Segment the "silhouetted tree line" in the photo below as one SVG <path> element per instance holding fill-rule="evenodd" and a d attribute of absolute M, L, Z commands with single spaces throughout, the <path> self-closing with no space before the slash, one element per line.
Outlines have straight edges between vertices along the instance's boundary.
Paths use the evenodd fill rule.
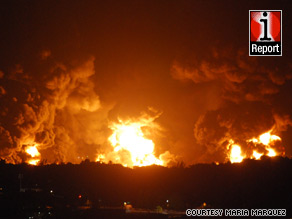
<path fill-rule="evenodd" d="M 158 166 L 127 168 L 117 164 L 103 164 L 86 160 L 79 164 L 57 164 L 34 166 L 23 164 L 14 165 L 5 163 L 2 159 L 0 163 L 0 210 L 27 209 L 31 208 L 62 209 L 83 206 L 89 203 L 92 209 L 100 209 L 106 207 L 122 207 L 124 202 L 129 202 L 136 208 L 156 209 L 158 205 L 165 209 L 180 210 L 184 211 L 188 208 L 198 208 L 203 206 L 210 208 L 246 208 L 250 209 L 259 208 L 286 208 L 289 215 L 292 208 L 292 160 L 288 158 L 278 157 L 271 158 L 263 156 L 260 161 L 252 160 L 245 160 L 241 163 L 235 164 L 228 163 L 216 165 L 215 163 L 209 164 L 198 164 L 187 167 L 180 165 L 170 168 Z"/>

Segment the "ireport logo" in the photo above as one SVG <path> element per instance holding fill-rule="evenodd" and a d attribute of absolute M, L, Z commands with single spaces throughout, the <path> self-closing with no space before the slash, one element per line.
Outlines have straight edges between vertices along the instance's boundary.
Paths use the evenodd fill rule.
<path fill-rule="evenodd" d="M 249 56 L 282 56 L 282 10 L 249 10 Z"/>

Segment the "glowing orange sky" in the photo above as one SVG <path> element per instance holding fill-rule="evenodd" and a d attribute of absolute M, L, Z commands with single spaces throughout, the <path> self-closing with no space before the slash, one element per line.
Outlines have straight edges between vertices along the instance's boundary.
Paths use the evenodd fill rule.
<path fill-rule="evenodd" d="M 9 157 L 20 162 L 25 159 L 24 143 L 32 140 L 40 144 L 39 150 L 43 157 L 52 162 L 61 160 L 76 162 L 88 157 L 94 161 L 97 152 L 110 150 L 111 146 L 107 139 L 112 134 L 108 123 L 122 119 L 139 119 L 142 113 L 153 114 L 149 106 L 161 114 L 155 121 L 161 128 L 161 132 L 152 134 L 151 139 L 155 144 L 155 153 L 162 154 L 167 151 L 178 156 L 187 163 L 221 161 L 226 158 L 226 145 L 230 139 L 240 142 L 261 134 L 275 127 L 275 131 L 283 140 L 287 155 L 292 155 L 291 120 L 292 100 L 291 96 L 292 80 L 290 59 L 292 46 L 289 40 L 284 41 L 283 57 L 266 58 L 248 57 L 248 9 L 263 7 L 260 2 L 246 3 L 230 1 L 216 3 L 212 1 L 144 1 L 104 2 L 86 1 L 53 3 L 49 1 L 36 1 L 27 5 L 10 3 L 0 9 L 0 13 L 3 17 L 0 21 L 2 32 L 0 40 L 0 95 L 1 101 L 0 112 L 0 157 Z M 284 39 L 290 39 L 292 35 L 289 21 L 292 15 L 288 13 L 283 17 Z M 288 3 L 283 1 L 275 3 L 271 1 L 265 4 L 274 8 L 286 8 Z M 247 147 L 246 143 L 241 143 L 242 148 Z"/>

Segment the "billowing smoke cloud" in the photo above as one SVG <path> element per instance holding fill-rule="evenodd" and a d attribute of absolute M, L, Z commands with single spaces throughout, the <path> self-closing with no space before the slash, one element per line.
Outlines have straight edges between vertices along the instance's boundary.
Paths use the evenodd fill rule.
<path fill-rule="evenodd" d="M 102 1 L 82 1 L 66 2 L 42 1 L 18 2 L 10 0 L 1 9 L 0 64 L 0 157 L 5 158 L 11 162 L 22 162 L 28 159 L 24 151 L 27 146 L 37 143 L 42 158 L 49 162 L 62 161 L 78 162 L 88 156 L 93 161 L 99 152 L 104 153 L 113 150 L 107 139 L 112 133 L 109 124 L 118 118 L 139 120 L 141 113 L 150 106 L 164 113 L 154 121 L 164 129 L 162 137 L 153 132 L 147 137 L 155 142 L 155 153 L 157 157 L 167 151 L 188 163 L 220 161 L 225 159 L 226 140 L 232 138 L 238 143 L 273 128 L 274 132 L 282 138 L 288 156 L 292 154 L 291 125 L 292 88 L 291 71 L 291 22 L 292 13 L 283 13 L 283 57 L 249 57 L 247 52 L 248 48 L 248 11 L 252 8 L 261 8 L 264 3 L 269 8 L 289 8 L 289 1 L 260 1 L 249 3 L 242 1 L 175 1 L 167 5 L 159 1 L 108 2 Z"/>
<path fill-rule="evenodd" d="M 95 85 L 91 77 L 95 74 L 94 58 L 90 57 L 83 61 L 74 62 L 73 64 L 64 64 L 54 60 L 50 51 L 46 50 L 41 52 L 40 59 L 35 61 L 41 63 L 39 69 L 45 71 L 40 74 L 32 73 L 28 74 L 26 68 L 19 64 L 15 65 L 10 72 L 2 75 L 0 90 L 1 92 L 1 98 L 5 105 L 1 105 L 1 122 L 0 131 L 1 137 L 0 158 L 4 159 L 12 163 L 27 162 L 30 157 L 25 151 L 30 146 L 36 146 L 41 155 L 41 161 L 44 163 L 52 163 L 69 162 L 78 163 L 85 159 L 95 160 L 98 154 L 104 155 L 106 162 L 112 161 L 122 163 L 131 164 L 131 155 L 129 151 L 125 150 L 118 153 L 113 151 L 113 147 L 108 140 L 113 131 L 110 127 L 118 118 L 109 120 L 108 112 L 113 108 L 112 104 L 101 103 L 100 99 L 95 90 Z M 130 123 L 143 124 L 141 129 L 145 137 L 150 139 L 154 138 L 156 142 L 165 137 L 163 134 L 163 129 L 158 123 L 153 122 L 162 114 L 149 106 L 147 113 L 143 112 L 141 116 L 127 119 L 127 125 Z M 153 149 L 154 156 L 161 157 L 166 165 L 177 157 L 169 152 L 158 147 Z M 132 147 L 142 147 L 140 144 Z"/>
<path fill-rule="evenodd" d="M 287 66 L 283 66 L 280 70 L 278 65 L 274 63 L 261 63 L 264 62 L 253 57 L 248 57 L 247 53 L 243 51 L 234 51 L 234 49 L 227 49 L 217 48 L 208 53 L 209 55 L 207 59 L 196 57 L 194 57 L 190 62 L 182 61 L 175 62 L 172 68 L 172 74 L 175 79 L 182 80 L 191 80 L 195 83 L 208 83 L 215 82 L 221 87 L 220 91 L 222 95 L 222 99 L 237 103 L 245 101 L 259 101 L 270 102 L 272 95 L 279 92 L 279 86 L 284 84 L 286 80 L 292 79 L 291 67 Z"/>
<path fill-rule="evenodd" d="M 288 66 L 279 66 L 274 63 L 261 63 L 259 59 L 250 57 L 244 51 L 237 51 L 230 49 L 222 50 L 218 49 L 210 51 L 208 58 L 193 57 L 191 61 L 181 60 L 174 63 L 172 69 L 172 75 L 174 78 L 182 81 L 191 80 L 196 84 L 204 84 L 210 88 L 215 86 L 219 93 L 220 103 L 217 109 L 208 111 L 201 115 L 197 121 L 194 128 L 194 136 L 197 143 L 205 149 L 200 161 L 224 161 L 226 157 L 226 147 L 230 138 L 244 147 L 247 147 L 246 140 L 252 138 L 272 129 L 274 133 L 280 134 L 281 131 L 285 131 L 291 123 L 290 116 L 286 114 L 281 115 L 274 104 L 281 87 L 288 80 L 292 79 L 291 68 Z"/>
<path fill-rule="evenodd" d="M 41 59 L 50 61 L 49 67 L 45 60 L 43 64 L 46 66 L 43 71 L 48 71 L 40 77 L 33 74 L 27 74 L 25 69 L 20 65 L 16 65 L 11 72 L 1 73 L 1 84 L 0 88 L 2 101 L 6 104 L 1 104 L 1 124 L 0 128 L 1 140 L 0 156 L 11 162 L 19 162 L 24 161 L 26 156 L 23 152 L 26 146 L 37 144 L 43 160 L 50 162 L 62 161 L 63 162 L 79 162 L 87 156 L 93 160 L 96 155 L 97 148 L 106 141 L 107 131 L 107 113 L 109 109 L 105 106 L 102 107 L 99 97 L 94 90 L 94 85 L 90 78 L 95 73 L 94 66 L 94 58 L 90 58 L 84 62 L 68 66 L 61 63 L 49 60 L 50 52 L 45 50 L 42 54 Z"/>

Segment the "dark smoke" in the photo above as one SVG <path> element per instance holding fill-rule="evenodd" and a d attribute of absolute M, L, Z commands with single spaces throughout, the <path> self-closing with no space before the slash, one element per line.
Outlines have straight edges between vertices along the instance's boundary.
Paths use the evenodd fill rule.
<path fill-rule="evenodd" d="M 107 128 L 106 121 L 108 108 L 105 105 L 102 109 L 98 95 L 94 92 L 94 85 L 90 78 L 94 73 L 94 59 L 90 58 L 86 61 L 77 65 L 67 66 L 59 62 L 56 62 L 50 66 L 46 65 L 45 69 L 46 73 L 38 80 L 31 75 L 26 74 L 26 70 L 18 64 L 13 71 L 5 73 L 1 81 L 3 90 L 2 101 L 6 103 L 1 106 L 1 157 L 13 162 L 20 162 L 21 153 L 27 145 L 38 144 L 38 148 L 42 155 L 42 158 L 50 162 L 62 161 L 65 162 L 77 162 L 89 155 L 92 160 L 95 157 L 97 148 L 105 142 Z"/>
<path fill-rule="evenodd" d="M 0 157 L 10 162 L 21 162 L 27 160 L 27 154 L 23 152 L 27 146 L 37 143 L 42 159 L 48 162 L 72 162 L 77 163 L 86 158 L 94 160 L 98 152 L 112 151 L 107 138 L 112 134 L 107 125 L 119 119 L 138 119 L 150 106 L 162 114 L 154 122 L 164 131 L 145 130 L 153 140 L 157 157 L 166 151 L 188 163 L 222 161 L 226 158 L 226 144 L 230 137 L 244 148 L 248 147 L 245 141 L 273 128 L 273 132 L 281 137 L 288 157 L 292 155 L 291 120 L 292 110 L 291 39 L 292 14 L 288 12 L 291 6 L 289 1 L 209 1 L 171 1 L 166 0 L 156 1 L 89 1 L 56 1 L 52 0 L 34 1 L 20 1 L 11 0 L 3 2 L 0 8 L 0 149 Z M 248 10 L 264 7 L 269 9 L 283 9 L 283 57 L 248 57 Z"/>
<path fill-rule="evenodd" d="M 289 115 L 280 115 L 276 108 L 275 101 L 280 91 L 280 87 L 292 78 L 291 68 L 288 66 L 280 66 L 267 63 L 263 64 L 258 58 L 250 57 L 241 50 L 229 49 L 215 49 L 209 51 L 209 55 L 208 59 L 202 59 L 198 55 L 188 62 L 180 61 L 176 61 L 172 68 L 172 74 L 174 78 L 182 81 L 191 80 L 196 84 L 204 84 L 211 87 L 216 86 L 220 96 L 220 106 L 215 110 L 207 111 L 199 117 L 195 125 L 194 134 L 197 143 L 202 146 L 205 153 L 200 160 L 211 160 L 224 161 L 226 154 L 226 146 L 231 138 L 242 146 L 245 151 L 247 147 L 246 141 L 272 129 L 274 133 L 279 134 L 283 131 L 287 130 L 287 125 L 291 125 L 291 119 Z"/>

